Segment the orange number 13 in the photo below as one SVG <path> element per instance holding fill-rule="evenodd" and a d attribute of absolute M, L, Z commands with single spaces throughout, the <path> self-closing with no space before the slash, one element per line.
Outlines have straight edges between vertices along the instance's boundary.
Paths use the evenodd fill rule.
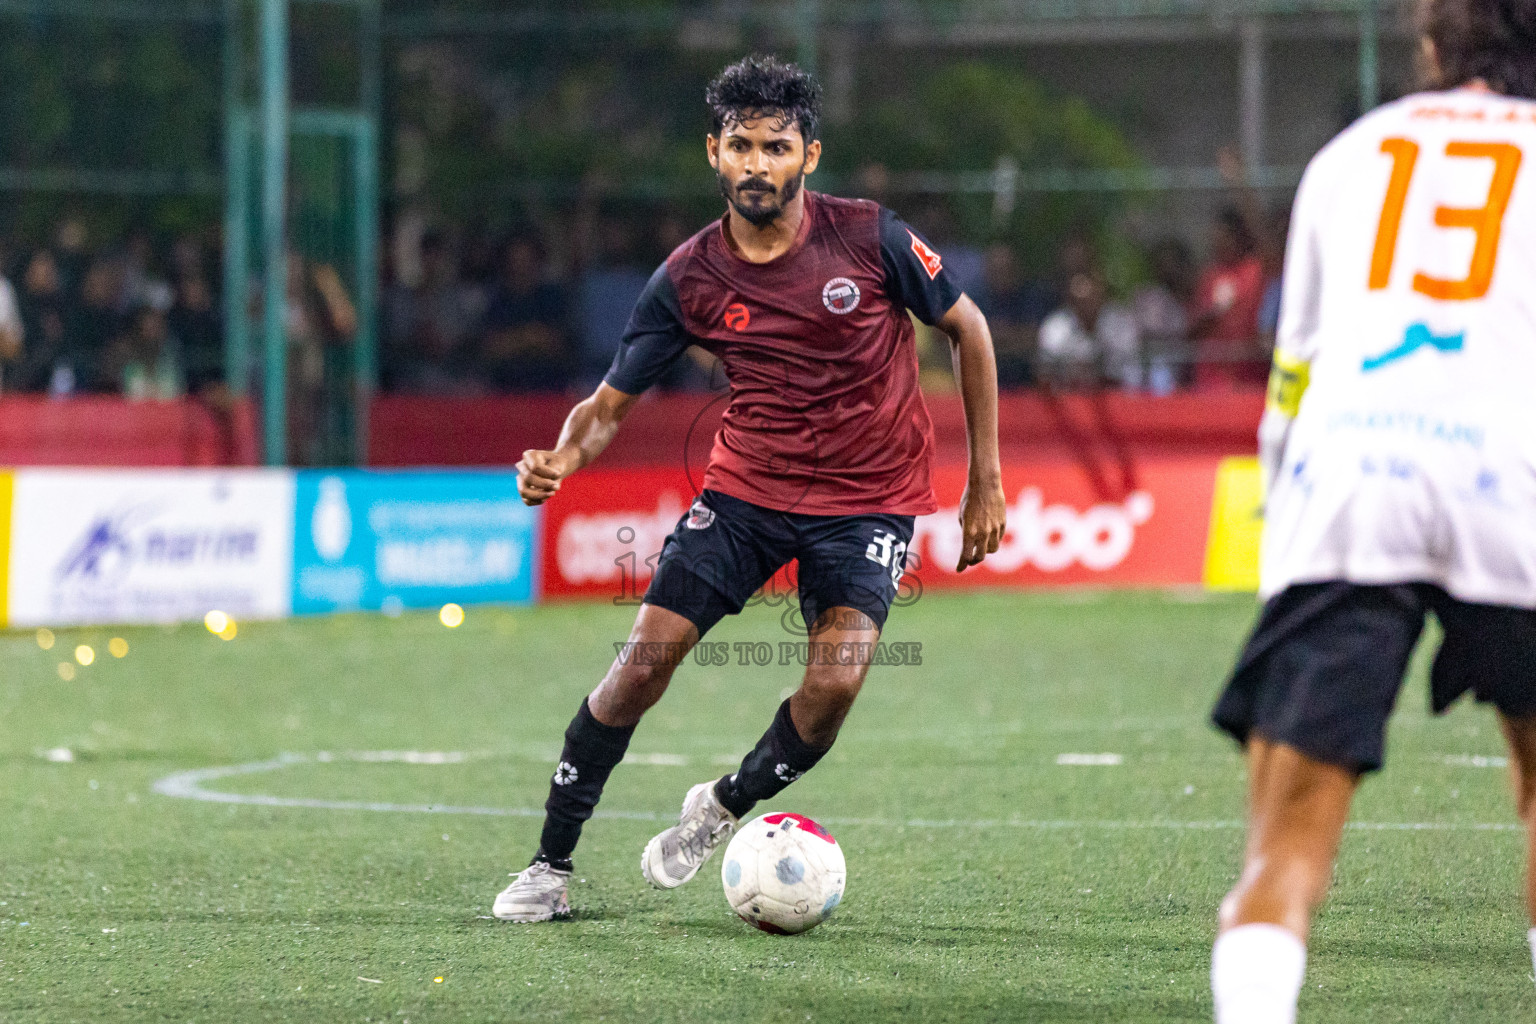
<path fill-rule="evenodd" d="M 1438 227 L 1472 229 L 1476 237 L 1471 266 L 1465 279 L 1451 281 L 1415 272 L 1413 289 L 1435 300 L 1462 301 L 1484 298 L 1491 285 L 1504 218 L 1522 160 L 1522 151 L 1510 143 L 1448 142 L 1445 152 L 1448 157 L 1489 159 L 1495 162 L 1491 186 L 1485 205 L 1479 208 L 1437 207 L 1434 220 Z M 1393 168 L 1380 221 L 1371 264 L 1369 286 L 1371 290 L 1385 289 L 1390 281 L 1407 194 L 1421 148 L 1410 139 L 1395 137 L 1382 140 L 1381 151 L 1393 159 Z"/>

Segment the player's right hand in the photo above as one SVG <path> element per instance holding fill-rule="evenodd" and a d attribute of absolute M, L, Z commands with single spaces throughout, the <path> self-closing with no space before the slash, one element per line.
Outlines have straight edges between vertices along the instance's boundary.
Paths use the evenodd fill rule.
<path fill-rule="evenodd" d="M 569 473 L 565 457 L 555 451 L 526 450 L 517 466 L 519 494 L 527 506 L 538 506 L 558 492 L 561 480 Z"/>

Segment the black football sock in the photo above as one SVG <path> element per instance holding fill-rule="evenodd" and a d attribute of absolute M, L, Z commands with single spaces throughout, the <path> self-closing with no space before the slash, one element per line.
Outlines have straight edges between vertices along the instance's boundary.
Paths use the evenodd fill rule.
<path fill-rule="evenodd" d="M 584 700 L 567 730 L 560 761 L 552 778 L 539 850 L 534 861 L 545 861 L 558 870 L 570 870 L 572 853 L 579 839 L 583 825 L 592 815 L 610 773 L 623 757 L 635 728 L 604 725 L 595 718 Z"/>
<path fill-rule="evenodd" d="M 716 797 L 726 809 L 738 817 L 744 817 L 758 801 L 773 797 L 813 767 L 831 748 L 816 748 L 809 745 L 800 737 L 793 723 L 790 710 L 790 702 L 787 698 L 779 708 L 773 723 L 743 761 L 738 771 L 719 780 L 715 787 Z"/>

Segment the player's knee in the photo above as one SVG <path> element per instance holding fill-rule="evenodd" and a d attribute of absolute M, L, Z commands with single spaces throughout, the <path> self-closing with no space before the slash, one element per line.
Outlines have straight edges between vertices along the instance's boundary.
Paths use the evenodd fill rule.
<path fill-rule="evenodd" d="M 609 682 L 617 697 L 627 704 L 636 705 L 642 710 L 654 704 L 666 690 L 676 666 L 670 662 L 658 661 L 653 663 L 635 663 L 616 665 L 609 678 Z"/>
<path fill-rule="evenodd" d="M 806 710 L 820 723 L 827 723 L 835 728 L 839 725 L 852 706 L 863 683 L 863 676 L 857 672 L 838 671 L 834 672 L 818 672 L 812 676 L 808 676 L 799 688 Z"/>
<path fill-rule="evenodd" d="M 853 666 L 833 666 L 807 675 L 802 685 L 802 690 L 815 705 L 845 712 L 853 703 L 862 685 L 864 673 Z"/>

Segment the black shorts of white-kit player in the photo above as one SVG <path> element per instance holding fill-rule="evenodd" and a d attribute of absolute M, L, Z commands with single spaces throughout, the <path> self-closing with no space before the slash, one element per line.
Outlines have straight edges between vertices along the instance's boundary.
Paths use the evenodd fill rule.
<path fill-rule="evenodd" d="M 673 611 L 695 624 L 701 636 L 726 615 L 739 613 L 751 597 L 786 563 L 799 559 L 797 583 L 801 613 L 808 628 L 829 608 L 849 607 L 869 617 L 877 627 L 883 627 L 898 588 L 914 526 L 914 516 L 889 514 L 813 515 L 773 510 L 705 488 L 665 542 L 644 602 Z"/>
<path fill-rule="evenodd" d="M 1211 717 L 1216 725 L 1243 743 L 1251 734 L 1292 747 L 1313 758 L 1358 773 L 1373 772 L 1383 765 L 1386 725 L 1403 684 L 1408 662 L 1430 612 L 1434 613 L 1444 633 L 1431 673 L 1431 709 L 1439 715 L 1467 691 L 1512 719 L 1536 716 L 1536 610 L 1462 602 L 1434 584 L 1364 586 L 1340 580 L 1291 586 L 1268 602 Z"/>

